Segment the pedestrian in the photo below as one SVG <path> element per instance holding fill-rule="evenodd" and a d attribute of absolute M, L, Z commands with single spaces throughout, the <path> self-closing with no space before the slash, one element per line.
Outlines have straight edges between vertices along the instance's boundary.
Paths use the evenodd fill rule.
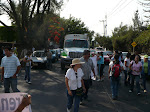
<path fill-rule="evenodd" d="M 14 93 L 15 92 L 19 92 L 19 90 L 17 88 L 17 77 L 21 67 L 19 60 L 16 56 L 12 55 L 11 54 L 11 49 L 10 47 L 6 47 L 4 48 L 6 56 L 2 58 L 1 66 L 2 68 L 2 72 L 1 81 L 5 80 L 4 81 L 4 89 L 5 93 L 10 93 L 10 85 L 11 87 Z"/>
<path fill-rule="evenodd" d="M 124 60 L 124 73 L 125 75 L 124 80 L 124 84 L 126 87 L 129 83 L 130 85 L 130 77 L 128 73 L 129 73 L 130 57 L 132 55 L 129 53 L 127 53 L 126 58 Z"/>
<path fill-rule="evenodd" d="M 115 49 L 113 57 L 112 56 L 111 60 L 114 60 L 114 56 L 117 55 L 119 55 L 119 61 L 121 61 L 121 59 L 122 59 L 120 54 L 117 49 L 116 51 Z"/>
<path fill-rule="evenodd" d="M 97 58 L 98 62 L 97 63 L 98 68 L 98 72 L 100 79 L 96 80 L 99 81 L 103 81 L 104 79 L 103 71 L 104 67 L 104 59 L 103 52 L 98 52 L 99 56 Z"/>
<path fill-rule="evenodd" d="M 132 73 L 131 78 L 131 86 L 129 91 L 130 93 L 133 92 L 134 86 L 134 80 L 136 80 L 137 94 L 138 95 L 142 94 L 140 92 L 140 83 L 139 85 L 141 71 L 142 69 L 142 64 L 139 60 L 139 56 L 137 56 L 139 55 L 135 56 L 135 60 L 133 62 L 132 60 L 129 67 L 132 71 L 131 75 Z"/>
<path fill-rule="evenodd" d="M 150 60 L 148 60 L 148 55 L 144 55 L 144 60 L 142 62 L 142 72 L 141 73 L 143 81 L 144 93 L 146 93 L 147 92 L 146 87 L 146 79 L 149 74 L 150 76 Z"/>
<path fill-rule="evenodd" d="M 110 80 L 111 84 L 112 98 L 113 100 L 117 100 L 118 98 L 118 97 L 119 83 L 120 85 L 119 80 L 120 82 L 120 76 L 122 69 L 123 71 L 123 65 L 121 61 L 119 61 L 119 55 L 115 55 L 114 57 L 114 61 L 111 61 L 109 65 L 109 71 L 108 69 L 109 76 L 108 76 Z"/>
<path fill-rule="evenodd" d="M 97 67 L 97 56 L 94 52 L 90 53 L 92 54 L 90 58 L 92 59 L 95 69 L 94 67 L 94 70 L 97 77 L 98 72 Z M 92 71 L 91 72 L 91 78 L 94 80 L 96 80 L 96 76 L 95 78 L 94 75 Z"/>
<path fill-rule="evenodd" d="M 28 51 L 25 57 L 24 56 L 25 68 L 25 76 L 24 80 L 26 80 L 26 83 L 31 84 L 31 73 L 30 75 L 31 67 L 32 58 L 31 55 L 31 51 Z"/>
<path fill-rule="evenodd" d="M 134 57 L 138 55 L 139 59 L 140 62 L 141 60 L 141 56 L 140 56 L 138 51 L 135 51 L 133 55 L 131 55 L 130 60 L 131 61 L 132 61 L 136 58 Z"/>
<path fill-rule="evenodd" d="M 71 68 L 68 69 L 65 76 L 65 81 L 67 89 L 67 96 L 68 100 L 67 107 L 67 112 L 71 112 L 71 108 L 73 104 L 73 100 L 74 102 L 74 112 L 78 112 L 79 108 L 80 101 L 82 93 L 83 92 L 84 91 L 85 92 L 86 90 L 84 84 L 84 82 L 82 78 L 84 74 L 83 73 L 82 69 L 80 67 L 82 66 L 80 65 L 84 63 L 82 62 L 77 58 L 76 58 L 72 60 Z M 82 92 L 82 90 L 83 87 L 83 89 L 84 90 Z"/>
<path fill-rule="evenodd" d="M 91 59 L 90 58 L 90 51 L 88 50 L 84 50 L 83 55 L 84 56 L 80 58 L 80 61 L 85 63 L 83 65 L 82 63 L 81 69 L 83 70 L 84 76 L 83 77 L 84 83 L 86 90 L 86 91 L 81 98 L 81 104 L 83 99 L 83 97 L 85 101 L 88 97 L 88 91 L 90 87 L 91 83 L 91 70 L 93 73 L 95 78 L 95 76 L 94 65 Z"/>
<path fill-rule="evenodd" d="M 1 47 L 0 50 L 0 62 L 1 64 L 1 60 L 3 57 L 3 51 Z"/>
<path fill-rule="evenodd" d="M 46 51 L 47 61 L 47 69 L 50 70 L 52 69 L 52 52 L 49 50 Z"/>

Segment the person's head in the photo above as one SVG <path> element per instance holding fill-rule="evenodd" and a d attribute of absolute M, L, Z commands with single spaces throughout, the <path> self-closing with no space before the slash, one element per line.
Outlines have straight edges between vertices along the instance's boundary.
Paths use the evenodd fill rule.
<path fill-rule="evenodd" d="M 126 56 L 128 58 L 130 58 L 131 54 L 131 53 L 128 52 Z"/>
<path fill-rule="evenodd" d="M 12 56 L 11 55 L 11 47 L 7 46 L 5 48 L 4 46 L 5 55 L 8 57 Z"/>
<path fill-rule="evenodd" d="M 83 55 L 84 59 L 89 59 L 90 55 L 90 51 L 88 50 L 84 50 Z"/>
<path fill-rule="evenodd" d="M 93 58 L 95 56 L 95 52 L 92 52 L 91 55 Z"/>
<path fill-rule="evenodd" d="M 148 55 L 144 55 L 144 62 L 147 62 L 148 60 Z"/>
<path fill-rule="evenodd" d="M 135 57 L 135 62 L 139 62 L 139 56 L 137 54 Z"/>
<path fill-rule="evenodd" d="M 81 67 L 81 64 L 84 64 L 84 62 L 81 62 L 79 58 L 76 58 L 72 60 L 72 62 L 71 66 L 73 69 L 77 69 Z"/>
<path fill-rule="evenodd" d="M 100 52 L 100 54 L 103 58 L 103 52 Z"/>
<path fill-rule="evenodd" d="M 119 64 L 119 55 L 115 55 L 114 58 L 116 64 Z"/>
<path fill-rule="evenodd" d="M 135 51 L 134 54 L 137 55 L 139 54 L 138 51 Z"/>
<path fill-rule="evenodd" d="M 29 56 L 31 55 L 31 51 L 29 50 L 26 55 Z"/>
<path fill-rule="evenodd" d="M 118 50 L 115 50 L 114 53 L 114 55 L 118 55 Z"/>

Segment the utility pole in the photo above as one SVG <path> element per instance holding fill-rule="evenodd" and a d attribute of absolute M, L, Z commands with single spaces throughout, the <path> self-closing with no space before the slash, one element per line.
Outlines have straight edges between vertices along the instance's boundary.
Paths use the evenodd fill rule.
<path fill-rule="evenodd" d="M 100 22 L 103 22 L 104 34 L 104 36 L 107 36 L 107 15 L 105 15 L 105 20 L 100 20 Z"/>

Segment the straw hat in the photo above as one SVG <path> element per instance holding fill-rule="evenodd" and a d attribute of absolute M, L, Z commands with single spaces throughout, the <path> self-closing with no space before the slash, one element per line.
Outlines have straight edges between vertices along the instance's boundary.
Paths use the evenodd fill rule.
<path fill-rule="evenodd" d="M 78 59 L 80 58 L 76 58 L 72 60 L 72 62 L 71 67 L 73 65 L 80 64 L 84 64 L 84 62 L 82 62 Z"/>

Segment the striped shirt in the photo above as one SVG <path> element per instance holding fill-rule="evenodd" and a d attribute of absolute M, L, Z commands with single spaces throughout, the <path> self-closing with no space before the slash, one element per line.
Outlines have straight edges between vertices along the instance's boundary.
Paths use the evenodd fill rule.
<path fill-rule="evenodd" d="M 13 76 L 16 72 L 18 66 L 20 66 L 20 64 L 19 59 L 15 56 L 13 55 L 9 57 L 6 56 L 2 58 L 1 67 L 4 67 L 4 78 L 9 78 Z"/>

